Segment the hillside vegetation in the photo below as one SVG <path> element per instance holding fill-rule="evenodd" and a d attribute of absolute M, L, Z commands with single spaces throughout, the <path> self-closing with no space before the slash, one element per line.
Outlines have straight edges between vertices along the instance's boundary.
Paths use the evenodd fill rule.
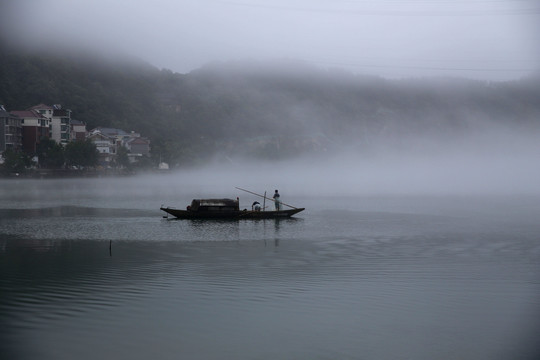
<path fill-rule="evenodd" d="M 398 148 L 418 147 L 422 140 L 429 139 L 435 143 L 496 127 L 537 132 L 540 126 L 540 79 L 531 77 L 517 81 L 493 83 L 460 79 L 423 79 L 393 80 L 355 75 L 339 70 L 322 70 L 305 64 L 284 61 L 271 63 L 242 62 L 211 64 L 186 74 L 173 73 L 136 60 L 100 59 L 69 55 L 43 55 L 2 52 L 0 56 L 0 102 L 8 111 L 28 108 L 39 103 L 60 104 L 72 110 L 74 119 L 86 122 L 89 129 L 99 126 L 121 128 L 127 131 L 136 131 L 151 139 L 153 155 L 174 165 L 204 162 L 216 154 L 231 156 L 245 155 L 250 157 L 276 159 L 307 153 L 319 153 L 342 149 L 354 149 L 358 151 L 372 151 L 378 147 L 394 146 Z"/>

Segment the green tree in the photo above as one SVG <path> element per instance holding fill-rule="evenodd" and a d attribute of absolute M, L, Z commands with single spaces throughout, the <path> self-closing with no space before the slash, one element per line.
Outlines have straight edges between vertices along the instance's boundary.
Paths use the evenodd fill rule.
<path fill-rule="evenodd" d="M 64 150 L 62 146 L 55 141 L 49 138 L 41 138 L 36 150 L 39 161 L 40 167 L 45 168 L 53 168 L 55 169 L 60 168 L 64 165 L 65 161 L 64 154 Z"/>
<path fill-rule="evenodd" d="M 26 168 L 32 165 L 32 162 L 29 156 L 23 152 L 17 151 L 10 149 L 6 149 L 2 155 L 4 159 L 3 172 L 7 174 L 12 173 L 21 173 L 25 172 Z"/>
<path fill-rule="evenodd" d="M 98 164 L 99 153 L 94 143 L 88 139 L 84 141 L 79 141 L 71 142 L 66 145 L 65 151 L 65 155 L 67 164 L 71 166 L 92 167 Z"/>
<path fill-rule="evenodd" d="M 116 164 L 117 166 L 122 168 L 129 169 L 131 164 L 130 164 L 128 156 L 128 151 L 124 146 L 120 146 L 117 151 L 116 158 Z"/>
<path fill-rule="evenodd" d="M 148 156 L 143 156 L 138 158 L 136 164 L 135 162 L 134 167 L 138 170 L 148 170 L 156 167 L 156 166 L 152 160 L 153 159 Z"/>

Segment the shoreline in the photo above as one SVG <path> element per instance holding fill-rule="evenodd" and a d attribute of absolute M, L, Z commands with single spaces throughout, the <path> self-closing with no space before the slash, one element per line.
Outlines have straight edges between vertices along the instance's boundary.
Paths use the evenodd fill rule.
<path fill-rule="evenodd" d="M 112 177 L 123 177 L 134 176 L 140 173 L 140 172 L 128 170 L 106 169 L 101 170 L 95 169 L 89 170 L 53 169 L 37 169 L 33 170 L 28 170 L 23 173 L 18 173 L 0 174 L 0 179 L 44 179 L 67 178 L 89 178 Z M 167 171 L 159 170 L 149 171 L 156 174 L 169 172 Z"/>

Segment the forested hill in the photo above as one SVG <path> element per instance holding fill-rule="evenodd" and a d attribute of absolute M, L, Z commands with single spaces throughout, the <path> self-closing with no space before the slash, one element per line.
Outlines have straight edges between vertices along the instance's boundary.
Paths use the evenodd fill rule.
<path fill-rule="evenodd" d="M 203 161 L 213 154 L 232 155 L 244 154 L 263 158 L 278 158 L 306 152 L 319 152 L 342 148 L 355 148 L 361 151 L 381 143 L 407 146 L 420 138 L 442 138 L 456 137 L 488 127 L 496 126 L 537 130 L 540 125 L 540 76 L 509 82 L 485 82 L 457 79 L 427 79 L 393 80 L 355 75 L 339 70 L 322 70 L 306 64 L 289 62 L 262 63 L 246 62 L 211 64 L 186 74 L 173 73 L 136 60 L 91 59 L 80 56 L 53 56 L 2 52 L 0 56 L 0 102 L 8 111 L 28 108 L 39 103 L 60 104 L 73 111 L 73 118 L 87 123 L 89 129 L 98 126 L 113 127 L 137 131 L 151 139 L 153 152 L 172 164 Z"/>

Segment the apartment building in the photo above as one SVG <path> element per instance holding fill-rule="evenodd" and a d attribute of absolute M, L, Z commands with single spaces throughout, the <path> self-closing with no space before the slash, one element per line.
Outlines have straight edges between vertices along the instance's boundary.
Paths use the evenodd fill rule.
<path fill-rule="evenodd" d="M 22 128 L 21 119 L 15 115 L 10 113 L 5 109 L 3 105 L 0 105 L 0 154 L 7 149 L 12 149 L 16 150 L 22 148 Z"/>
<path fill-rule="evenodd" d="M 22 131 L 22 148 L 28 155 L 35 155 L 37 150 L 37 146 L 39 143 L 42 137 L 50 138 L 50 119 L 43 114 L 35 110 L 15 110 L 10 112 L 21 119 Z M 51 116 L 52 114 L 52 108 L 51 110 Z"/>

